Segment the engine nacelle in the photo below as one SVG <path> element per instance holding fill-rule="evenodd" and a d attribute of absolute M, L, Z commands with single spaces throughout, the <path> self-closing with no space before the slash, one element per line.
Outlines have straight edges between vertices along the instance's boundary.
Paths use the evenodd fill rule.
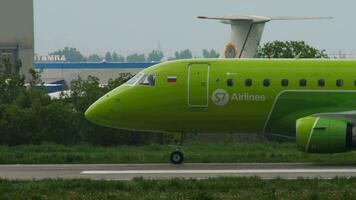
<path fill-rule="evenodd" d="M 351 150 L 356 147 L 356 128 L 351 124 L 346 121 L 342 120 L 325 118 L 313 117 L 306 117 L 301 119 L 297 120 L 296 127 L 296 136 L 298 148 L 299 150 L 310 153 L 338 153 L 345 152 Z"/>

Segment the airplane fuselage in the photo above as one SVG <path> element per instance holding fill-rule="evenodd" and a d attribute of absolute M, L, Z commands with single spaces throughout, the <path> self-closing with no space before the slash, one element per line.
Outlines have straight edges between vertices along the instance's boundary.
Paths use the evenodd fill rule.
<path fill-rule="evenodd" d="M 134 79 L 112 91 L 100 99 L 88 109 L 86 116 L 92 121 L 99 124 L 120 129 L 161 132 L 224 132 L 267 133 L 295 137 L 296 120 L 311 115 L 318 113 L 340 112 L 356 110 L 356 61 L 346 60 L 297 60 L 239 59 L 195 59 L 162 63 L 146 69 L 137 75 Z"/>

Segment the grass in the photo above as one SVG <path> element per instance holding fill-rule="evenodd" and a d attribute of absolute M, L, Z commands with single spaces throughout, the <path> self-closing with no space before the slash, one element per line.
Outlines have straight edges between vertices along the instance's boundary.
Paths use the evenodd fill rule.
<path fill-rule="evenodd" d="M 106 148 L 102 147 L 83 146 L 67 147 L 48 144 L 49 145 L 31 146 L 22 146 L 14 147 L 0 146 L 0 164 L 95 164 L 122 164 L 145 163 L 167 163 L 169 155 L 175 148 L 169 145 L 151 145 L 136 147 L 132 146 L 110 147 Z M 308 154 L 298 151 L 295 144 L 289 143 L 277 144 L 279 143 L 262 142 L 249 144 L 233 143 L 220 143 L 216 144 L 206 143 L 189 143 L 184 148 L 187 163 L 220 163 L 259 162 L 311 162 L 325 164 L 356 164 L 356 152 L 351 152 L 339 154 L 329 154 L 325 155 L 313 154 Z"/>
<path fill-rule="evenodd" d="M 285 180 L 280 179 L 268 180 L 264 180 L 254 177 L 252 178 L 215 178 L 204 180 L 185 180 L 181 179 L 163 180 L 146 180 L 139 178 L 132 181 L 102 181 L 80 180 L 53 180 L 31 181 L 18 181 L 0 180 L 0 199 L 71 199 L 75 200 L 80 199 L 121 199 L 134 200 L 145 199 L 149 200 L 162 199 L 181 199 L 204 200 L 221 199 L 225 200 L 236 199 L 309 199 L 313 200 L 322 199 L 356 199 L 356 178 L 337 178 L 330 180 L 311 179 Z"/>

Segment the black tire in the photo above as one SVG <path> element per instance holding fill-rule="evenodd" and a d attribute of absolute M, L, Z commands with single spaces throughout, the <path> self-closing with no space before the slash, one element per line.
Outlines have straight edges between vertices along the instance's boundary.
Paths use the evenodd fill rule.
<path fill-rule="evenodd" d="M 170 159 L 171 163 L 176 164 L 182 164 L 184 161 L 184 154 L 180 151 L 175 151 L 171 154 Z"/>

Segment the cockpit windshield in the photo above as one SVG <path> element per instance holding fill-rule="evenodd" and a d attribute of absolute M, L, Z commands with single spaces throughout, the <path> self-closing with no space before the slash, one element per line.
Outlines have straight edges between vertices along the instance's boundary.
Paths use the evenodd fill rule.
<path fill-rule="evenodd" d="M 137 74 L 125 83 L 125 84 L 129 85 L 133 85 L 136 84 L 140 79 L 141 81 L 141 78 L 145 75 L 143 73 L 139 73 Z"/>
<path fill-rule="evenodd" d="M 137 84 L 138 83 L 140 85 L 151 86 L 155 86 L 156 84 L 156 77 L 155 75 L 140 73 L 139 73 L 124 84 L 128 85 L 133 86 Z"/>
<path fill-rule="evenodd" d="M 144 75 L 139 82 L 140 85 L 153 86 L 155 86 L 156 82 L 156 76 L 152 75 Z"/>

